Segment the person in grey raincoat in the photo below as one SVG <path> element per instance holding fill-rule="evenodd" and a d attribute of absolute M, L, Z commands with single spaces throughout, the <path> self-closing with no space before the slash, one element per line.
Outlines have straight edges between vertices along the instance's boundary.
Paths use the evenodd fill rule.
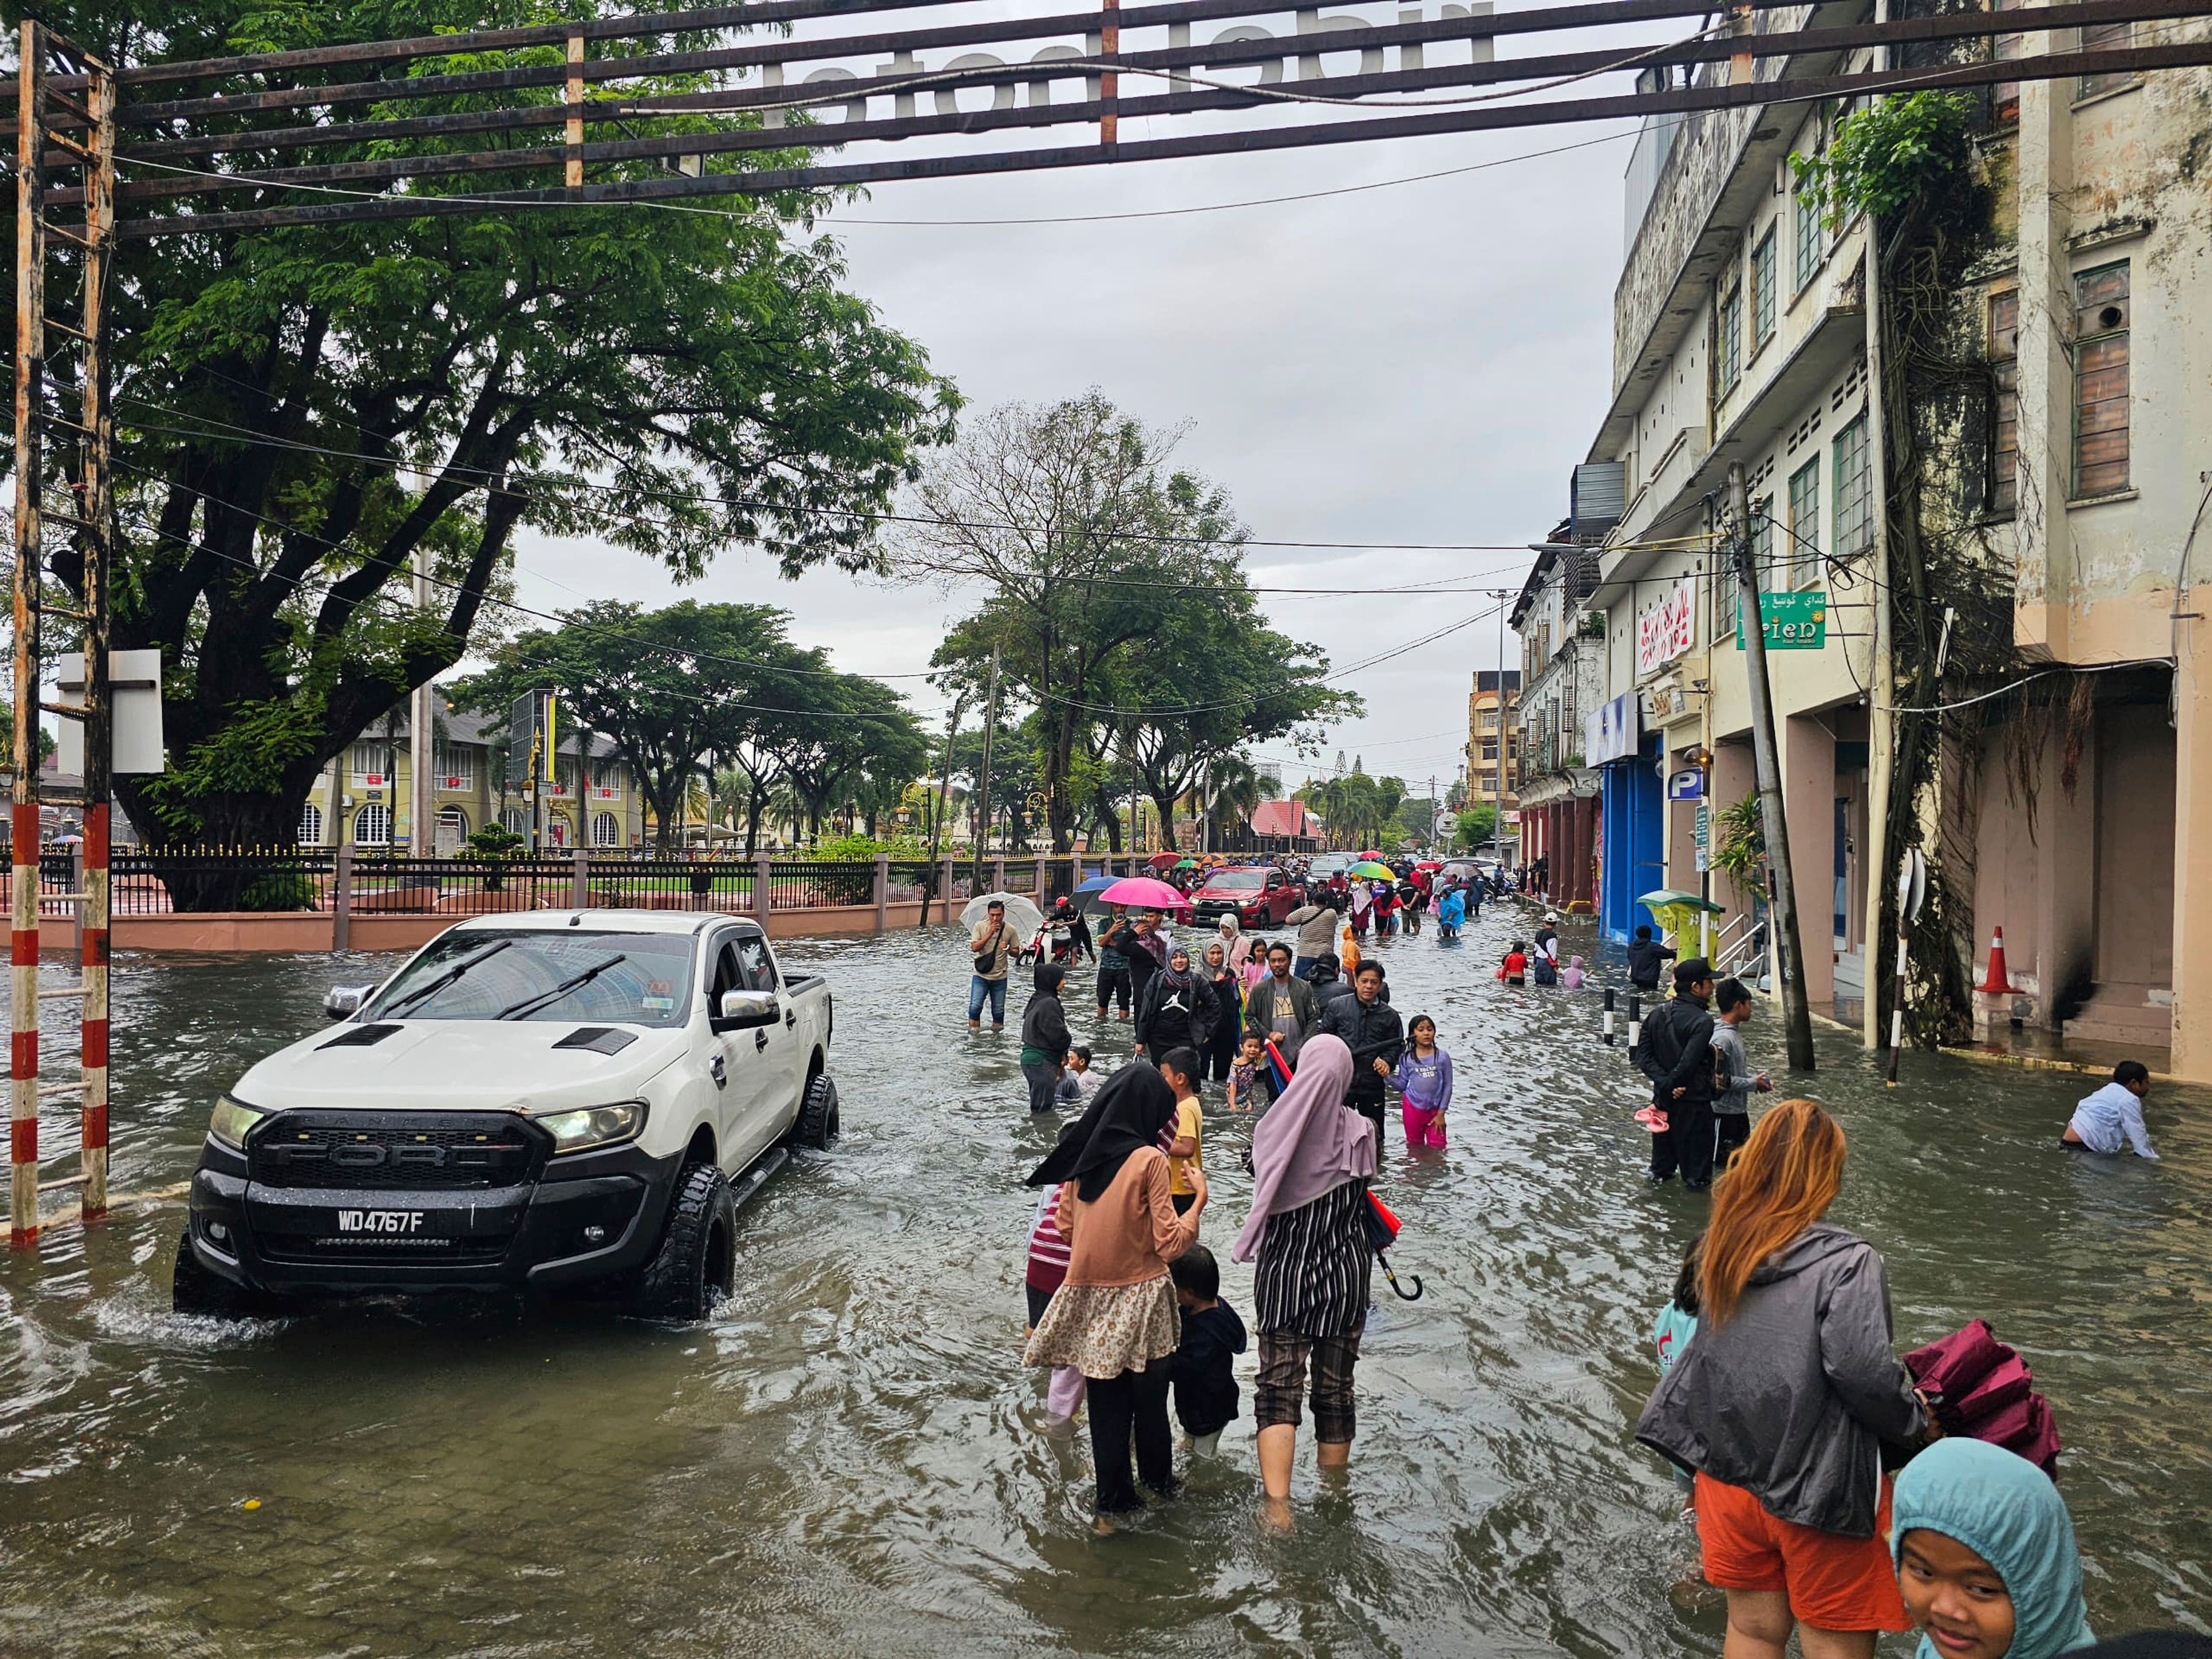
<path fill-rule="evenodd" d="M 1782 1654 L 1794 1623 L 1806 1630 L 1805 1652 L 1815 1659 L 1871 1659 L 1875 1633 L 1908 1626 L 1883 1539 L 1889 1504 L 1883 1454 L 1917 1448 L 1929 1432 L 1926 1405 L 1893 1347 L 1885 1267 L 1870 1244 L 1821 1218 L 1840 1188 L 1845 1141 L 1840 1125 L 1816 1103 L 1799 1098 L 1769 1110 L 1715 1189 L 1712 1218 L 1700 1254 L 1700 1328 L 1655 1389 L 1638 1421 L 1636 1437 L 1697 1475 L 1695 1504 L 1706 1578 L 1729 1595 L 1729 1654 Z"/>

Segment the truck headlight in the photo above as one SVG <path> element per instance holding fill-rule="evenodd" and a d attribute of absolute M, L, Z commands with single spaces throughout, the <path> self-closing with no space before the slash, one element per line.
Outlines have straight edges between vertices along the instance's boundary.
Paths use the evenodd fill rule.
<path fill-rule="evenodd" d="M 547 1114 L 532 1120 L 554 1137 L 556 1156 L 616 1144 L 632 1139 L 643 1129 L 648 1109 L 644 1101 L 629 1101 L 606 1106 Z"/>
<path fill-rule="evenodd" d="M 215 1139 L 235 1149 L 243 1150 L 246 1136 L 252 1127 L 268 1115 L 226 1096 L 220 1099 L 211 1116 L 210 1131 Z"/>

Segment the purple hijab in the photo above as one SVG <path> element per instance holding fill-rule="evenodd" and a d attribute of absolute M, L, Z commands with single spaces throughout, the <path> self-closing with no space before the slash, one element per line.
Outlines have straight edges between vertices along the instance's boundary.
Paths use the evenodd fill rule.
<path fill-rule="evenodd" d="M 1378 1168 L 1374 1126 L 1364 1115 L 1341 1104 L 1354 1066 L 1350 1049 L 1338 1036 L 1316 1034 L 1301 1046 L 1292 1081 L 1262 1117 L 1253 1135 L 1252 1157 L 1255 1180 L 1252 1210 L 1231 1250 L 1233 1261 L 1248 1261 L 1259 1251 L 1269 1217 L 1297 1209 L 1350 1181 L 1374 1175 Z"/>

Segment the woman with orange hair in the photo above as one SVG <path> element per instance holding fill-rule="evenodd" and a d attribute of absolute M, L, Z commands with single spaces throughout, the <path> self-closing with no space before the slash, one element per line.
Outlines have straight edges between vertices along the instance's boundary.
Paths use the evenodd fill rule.
<path fill-rule="evenodd" d="M 1870 1244 L 1822 1218 L 1841 1187 L 1846 1140 L 1840 1125 L 1816 1102 L 1795 1098 L 1765 1115 L 1715 1190 L 1698 1270 L 1701 1326 L 1645 1406 L 1637 1437 L 1696 1475 L 1695 1504 L 1706 1579 L 1728 1592 L 1727 1659 L 1781 1659 L 1795 1625 L 1807 1659 L 1872 1659 L 1877 1632 L 1909 1628 L 1887 1552 L 1890 1504 L 1883 1449 L 1917 1447 L 1930 1431 L 1926 1405 L 1893 1348 L 1885 1267 Z"/>

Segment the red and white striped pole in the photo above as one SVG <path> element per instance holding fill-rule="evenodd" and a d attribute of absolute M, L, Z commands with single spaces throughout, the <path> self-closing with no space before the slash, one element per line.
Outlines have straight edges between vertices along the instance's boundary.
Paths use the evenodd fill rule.
<path fill-rule="evenodd" d="M 109 1133 L 108 1048 L 109 1045 L 110 808 L 107 799 L 88 799 L 83 812 L 83 865 L 84 897 L 80 912 L 82 1109 L 82 1219 L 88 1222 L 102 1218 L 106 1212 Z"/>
<path fill-rule="evenodd" d="M 40 401 L 44 362 L 44 228 L 40 157 L 45 147 L 41 66 L 45 48 L 41 25 L 26 18 L 20 26 L 17 93 L 17 243 L 14 455 L 13 693 L 11 855 L 10 1244 L 17 1249 L 34 1244 L 38 1232 L 38 1004 L 40 831 L 37 739 L 40 728 L 38 641 L 39 584 L 42 568 Z"/>

